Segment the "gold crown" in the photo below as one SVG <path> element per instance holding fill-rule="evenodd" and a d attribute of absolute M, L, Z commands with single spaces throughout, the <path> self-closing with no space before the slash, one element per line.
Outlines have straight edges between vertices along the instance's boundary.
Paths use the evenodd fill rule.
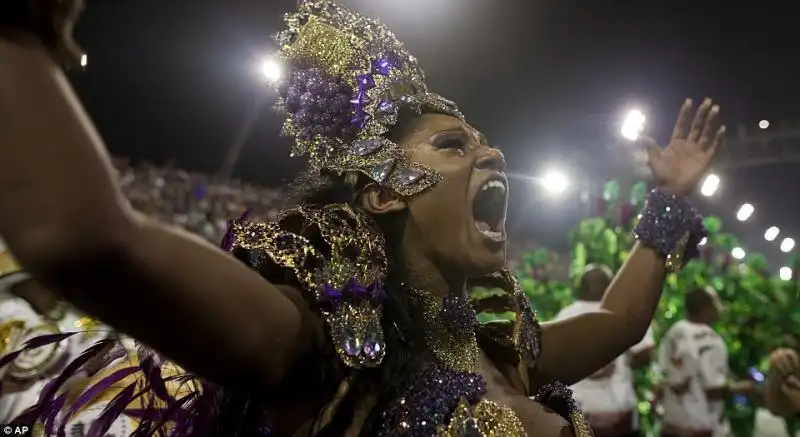
<path fill-rule="evenodd" d="M 301 0 L 297 12 L 286 15 L 284 19 L 288 28 L 275 37 L 281 48 L 278 56 L 290 67 L 288 77 L 277 86 L 281 98 L 275 107 L 286 115 L 283 133 L 294 138 L 293 156 L 308 156 L 311 168 L 316 171 L 324 169 L 338 173 L 359 172 L 403 195 L 417 194 L 439 181 L 441 177 L 429 168 L 412 162 L 400 147 L 385 136 L 397 122 L 400 108 L 407 108 L 419 114 L 426 110 L 464 118 L 454 103 L 428 90 L 423 72 L 416 58 L 409 53 L 391 31 L 377 20 L 365 17 L 341 7 L 327 0 Z"/>

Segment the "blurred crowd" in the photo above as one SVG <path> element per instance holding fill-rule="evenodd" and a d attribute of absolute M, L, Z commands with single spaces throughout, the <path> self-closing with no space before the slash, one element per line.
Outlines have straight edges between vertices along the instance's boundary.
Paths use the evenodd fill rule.
<path fill-rule="evenodd" d="M 178 226 L 202 236 L 215 243 L 219 242 L 226 231 L 228 220 L 239 217 L 244 211 L 251 209 L 253 218 L 264 220 L 272 220 L 283 208 L 290 207 L 285 187 L 263 187 L 242 182 L 238 180 L 217 181 L 205 174 L 191 172 L 170 166 L 157 166 L 147 163 L 133 165 L 129 160 L 122 158 L 114 158 L 113 163 L 118 175 L 123 192 L 135 209 L 158 220 Z M 509 244 L 508 249 L 509 266 L 512 271 L 516 269 L 520 258 L 524 252 L 531 250 L 535 245 L 527 244 Z"/>
<path fill-rule="evenodd" d="M 254 217 L 265 220 L 274 218 L 279 211 L 286 206 L 285 191 L 281 188 L 269 188 L 252 185 L 235 180 L 221 182 L 199 173 L 193 173 L 169 166 L 160 167 L 144 163 L 133 166 L 127 159 L 115 158 L 114 163 L 123 191 L 136 210 L 165 222 L 176 225 L 203 236 L 211 241 L 219 242 L 226 229 L 228 220 L 240 216 L 246 209 L 251 209 Z"/>

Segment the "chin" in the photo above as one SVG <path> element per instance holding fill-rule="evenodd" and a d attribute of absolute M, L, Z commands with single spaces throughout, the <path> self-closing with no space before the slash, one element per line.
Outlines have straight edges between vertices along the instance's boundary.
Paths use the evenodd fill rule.
<path fill-rule="evenodd" d="M 502 270 L 506 265 L 506 260 L 505 244 L 495 250 L 490 250 L 484 247 L 467 252 L 472 254 L 469 264 L 470 266 L 467 273 L 467 277 L 478 277 L 490 274 Z"/>

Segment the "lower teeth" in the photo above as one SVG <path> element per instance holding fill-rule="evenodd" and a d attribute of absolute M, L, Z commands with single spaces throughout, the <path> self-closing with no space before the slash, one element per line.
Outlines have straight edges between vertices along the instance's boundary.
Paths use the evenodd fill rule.
<path fill-rule="evenodd" d="M 481 233 L 491 238 L 497 239 L 502 237 L 502 233 L 498 231 L 492 230 L 490 226 L 484 222 L 477 222 L 476 227 Z"/>

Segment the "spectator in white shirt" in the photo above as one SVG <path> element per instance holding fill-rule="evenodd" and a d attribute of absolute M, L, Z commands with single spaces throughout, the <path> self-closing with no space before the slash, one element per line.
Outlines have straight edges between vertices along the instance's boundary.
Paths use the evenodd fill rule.
<path fill-rule="evenodd" d="M 698 288 L 686 294 L 685 301 L 687 319 L 677 322 L 668 330 L 660 344 L 658 362 L 664 372 L 666 386 L 662 400 L 664 411 L 662 437 L 730 437 L 730 429 L 724 414 L 725 398 L 736 395 L 756 395 L 756 385 L 751 381 L 729 382 L 728 351 L 723 339 L 710 327 L 719 319 L 722 306 L 716 293 L 712 288 Z"/>
<path fill-rule="evenodd" d="M 572 387 L 576 401 L 584 413 L 596 437 L 617 437 L 638 435 L 637 399 L 633 379 L 633 369 L 646 366 L 650 363 L 654 344 L 651 331 L 649 329 L 642 341 L 627 352 L 588 378 L 579 382 Z M 584 313 L 598 310 L 606 289 L 609 285 L 613 276 L 612 271 L 606 266 L 591 264 L 585 269 L 580 280 L 577 301 L 561 310 L 557 317 L 559 319 L 571 317 Z"/>

